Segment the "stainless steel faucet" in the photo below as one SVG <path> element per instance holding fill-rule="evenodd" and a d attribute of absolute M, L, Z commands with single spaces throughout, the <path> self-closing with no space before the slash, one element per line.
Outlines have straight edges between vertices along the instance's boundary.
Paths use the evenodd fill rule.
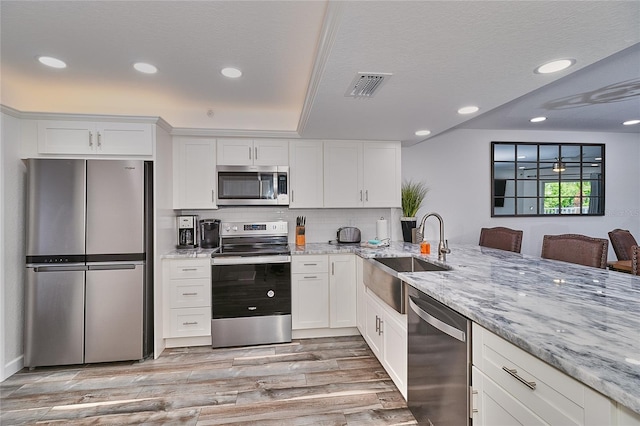
<path fill-rule="evenodd" d="M 440 227 L 440 231 L 438 247 L 438 260 L 444 262 L 446 261 L 446 254 L 450 253 L 450 249 L 448 247 L 448 243 L 445 238 L 444 227 L 444 222 L 442 218 L 438 213 L 433 212 L 425 215 L 422 219 L 419 228 L 419 233 L 424 237 L 424 225 L 428 217 L 434 216 L 438 219 Z"/>

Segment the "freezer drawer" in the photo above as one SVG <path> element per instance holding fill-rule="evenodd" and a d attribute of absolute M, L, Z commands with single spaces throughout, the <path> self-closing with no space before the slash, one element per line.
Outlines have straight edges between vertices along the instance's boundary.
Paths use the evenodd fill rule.
<path fill-rule="evenodd" d="M 144 265 L 140 264 L 112 265 L 98 265 L 90 265 L 86 275 L 85 363 L 133 360 L 143 359 L 143 285 Z"/>
<path fill-rule="evenodd" d="M 78 364 L 83 363 L 84 325 L 84 267 L 78 267 L 82 270 L 69 270 L 75 267 L 41 267 L 37 268 L 27 268 L 26 290 L 25 335 L 25 367 Z"/>

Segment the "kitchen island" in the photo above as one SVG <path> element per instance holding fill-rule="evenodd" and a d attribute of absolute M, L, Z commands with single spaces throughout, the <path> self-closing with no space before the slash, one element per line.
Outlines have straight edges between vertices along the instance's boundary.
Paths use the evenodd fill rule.
<path fill-rule="evenodd" d="M 405 256 L 409 254 L 452 269 L 446 271 L 402 273 L 398 276 L 407 283 L 460 313 L 479 325 L 633 411 L 640 414 L 640 277 L 628 274 L 566 263 L 472 245 L 450 245 L 451 251 L 445 263 L 438 262 L 436 254 L 420 255 L 418 245 L 393 242 L 390 247 L 373 249 L 354 246 L 322 244 L 308 244 L 303 248 L 292 248 L 292 255 L 307 254 L 355 253 L 364 258 L 380 256 Z"/>

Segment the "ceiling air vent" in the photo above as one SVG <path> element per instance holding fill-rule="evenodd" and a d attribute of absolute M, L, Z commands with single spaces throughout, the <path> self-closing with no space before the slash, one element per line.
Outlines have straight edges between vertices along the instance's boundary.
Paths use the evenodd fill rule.
<path fill-rule="evenodd" d="M 389 73 L 357 73 L 354 79 L 345 94 L 346 97 L 363 98 L 369 98 L 373 96 L 376 90 L 380 88 L 382 84 L 393 75 Z"/>

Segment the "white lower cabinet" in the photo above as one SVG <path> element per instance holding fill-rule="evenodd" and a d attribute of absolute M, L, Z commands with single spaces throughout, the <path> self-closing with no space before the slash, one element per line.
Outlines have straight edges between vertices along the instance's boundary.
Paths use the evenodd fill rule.
<path fill-rule="evenodd" d="M 357 293 L 364 296 L 364 330 L 363 335 L 370 347 L 402 394 L 405 399 L 407 398 L 407 360 L 408 348 L 407 315 L 399 313 L 390 307 L 373 293 L 367 290 L 363 293 Z"/>
<path fill-rule="evenodd" d="M 355 255 L 350 254 L 329 255 L 329 264 L 330 268 L 329 275 L 330 313 L 330 327 L 335 328 L 356 326 L 356 276 Z"/>
<path fill-rule="evenodd" d="M 292 329 L 309 329 L 329 327 L 329 289 L 328 266 L 328 255 L 304 255 L 302 256 L 293 256 L 292 261 Z"/>
<path fill-rule="evenodd" d="M 617 425 L 617 405 L 606 397 L 503 339 L 474 323 L 473 328 L 473 359 L 472 378 L 473 400 L 473 426 L 526 425 Z"/>
<path fill-rule="evenodd" d="M 292 257 L 292 330 L 328 328 L 336 328 L 356 327 L 356 283 L 355 254 L 342 254 L 340 255 L 301 255 Z"/>
<path fill-rule="evenodd" d="M 191 259 L 163 259 L 165 320 L 164 327 L 164 338 L 206 337 L 210 339 L 211 331 L 211 283 L 210 258 L 193 258 Z"/>

